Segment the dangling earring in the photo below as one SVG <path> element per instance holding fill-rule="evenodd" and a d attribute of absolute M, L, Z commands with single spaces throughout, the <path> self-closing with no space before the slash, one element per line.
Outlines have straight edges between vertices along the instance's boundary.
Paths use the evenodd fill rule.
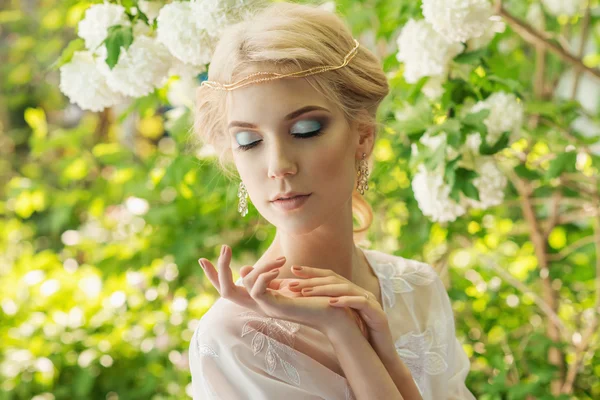
<path fill-rule="evenodd" d="M 247 200 L 248 194 L 245 186 L 243 182 L 240 182 L 239 188 L 238 191 L 238 196 L 239 200 L 238 211 L 241 215 L 243 217 L 247 216 L 248 210 L 248 205 Z"/>
<path fill-rule="evenodd" d="M 358 179 L 357 180 L 357 189 L 362 196 L 365 191 L 369 190 L 368 182 L 367 182 L 369 175 L 369 171 L 367 163 L 365 159 L 367 153 L 362 153 L 362 159 L 359 163 L 359 168 L 357 172 Z"/>

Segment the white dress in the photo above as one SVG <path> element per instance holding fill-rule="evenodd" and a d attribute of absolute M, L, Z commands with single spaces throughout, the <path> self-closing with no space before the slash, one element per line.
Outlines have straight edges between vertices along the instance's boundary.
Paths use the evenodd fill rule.
<path fill-rule="evenodd" d="M 201 319 L 190 342 L 189 361 L 192 378 L 193 399 L 247 400 L 305 400 L 309 399 L 348 400 L 355 398 L 329 341 L 321 332 L 307 326 L 283 320 L 265 317 L 220 297 Z M 411 372 L 424 400 L 471 400 L 475 398 L 465 385 L 465 380 L 470 368 L 470 362 L 455 334 L 454 316 L 446 289 L 434 269 L 428 264 L 373 250 L 362 249 L 379 282 L 384 310 L 387 314 L 397 353 Z M 240 278 L 235 285 L 242 285 Z"/>

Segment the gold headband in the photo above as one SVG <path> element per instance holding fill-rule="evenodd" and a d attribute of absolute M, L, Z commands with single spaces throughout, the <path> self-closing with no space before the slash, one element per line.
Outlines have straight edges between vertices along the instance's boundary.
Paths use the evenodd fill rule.
<path fill-rule="evenodd" d="M 302 77 L 312 75 L 323 72 L 341 68 L 347 65 L 356 54 L 360 43 L 354 38 L 355 45 L 344 58 L 344 62 L 340 65 L 336 66 L 326 66 L 314 67 L 306 70 L 285 74 L 281 74 L 274 72 L 259 72 L 251 74 L 234 83 L 224 84 L 214 81 L 203 81 L 200 86 L 207 86 L 214 89 L 229 91 L 254 83 L 264 82 L 289 77 Z M 255 79 L 247 82 L 249 78 L 261 75 L 269 75 L 269 77 Z"/>

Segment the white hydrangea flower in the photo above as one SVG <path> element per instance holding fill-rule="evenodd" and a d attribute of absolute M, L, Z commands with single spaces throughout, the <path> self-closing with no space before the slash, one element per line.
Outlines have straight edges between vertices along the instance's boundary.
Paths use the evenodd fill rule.
<path fill-rule="evenodd" d="M 573 16 L 582 10 L 586 0 L 542 0 L 543 5 L 549 13 L 555 16 L 567 15 L 568 16 Z"/>
<path fill-rule="evenodd" d="M 153 38 L 141 35 L 135 38 L 131 45 L 127 50 L 122 48 L 119 56 L 119 60 L 112 70 L 108 66 L 104 61 L 100 63 L 99 69 L 106 77 L 108 85 L 114 90 L 133 97 L 139 97 L 144 96 L 152 92 L 154 88 L 163 86 L 172 61 L 171 56 L 167 49 L 160 43 Z"/>
<path fill-rule="evenodd" d="M 419 140 L 425 146 L 432 150 L 436 149 L 441 145 L 445 146 L 446 160 L 451 160 L 457 157 L 459 153 L 452 147 L 447 144 L 447 133 L 443 131 L 433 135 L 428 131 L 423 134 Z M 418 149 L 415 145 L 413 148 L 413 154 L 416 155 L 418 154 Z"/>
<path fill-rule="evenodd" d="M 60 89 L 71 101 L 83 109 L 97 112 L 121 102 L 126 98 L 108 86 L 105 76 L 97 69 L 97 62 L 91 52 L 87 51 L 75 52 L 71 61 L 60 68 Z"/>
<path fill-rule="evenodd" d="M 199 6 L 194 2 L 179 2 L 177 1 L 166 5 L 161 9 L 157 19 L 158 23 L 157 34 L 158 40 L 166 46 L 173 56 L 185 63 L 196 65 L 204 65 L 209 63 L 216 43 L 216 38 L 198 18 L 195 9 Z"/>
<path fill-rule="evenodd" d="M 493 20 L 491 18 L 484 32 L 481 36 L 474 38 L 469 39 L 467 43 L 467 47 L 468 51 L 472 51 L 487 47 L 497 34 L 505 31 L 506 26 L 504 22 L 497 20 Z"/>
<path fill-rule="evenodd" d="M 464 200 L 469 206 L 480 209 L 484 209 L 501 204 L 504 199 L 504 193 L 507 183 L 507 178 L 498 168 L 495 163 L 493 157 L 479 157 L 476 163 L 476 171 L 480 175 L 473 179 L 473 184 L 478 189 L 480 201 L 465 196 Z"/>
<path fill-rule="evenodd" d="M 489 0 L 423 0 L 422 7 L 424 17 L 426 21 L 430 23 L 435 31 L 452 41 L 463 42 L 483 35 L 489 24 L 489 17 L 493 14 L 493 10 Z"/>
<path fill-rule="evenodd" d="M 490 145 L 495 144 L 505 131 L 510 131 L 512 140 L 519 133 L 523 122 L 524 109 L 522 103 L 518 100 L 514 94 L 503 92 L 495 92 L 486 99 L 475 104 L 470 110 L 471 113 L 475 113 L 484 109 L 489 109 L 490 113 L 484 121 L 489 133 L 486 137 L 486 143 Z"/>
<path fill-rule="evenodd" d="M 468 134 L 465 142 L 464 147 L 465 151 L 470 151 L 476 154 L 479 154 L 479 148 L 482 142 L 481 135 L 477 132 L 473 132 L 475 133 Z"/>
<path fill-rule="evenodd" d="M 425 96 L 431 100 L 435 100 L 440 98 L 444 94 L 445 90 L 443 86 L 446 80 L 446 76 L 434 76 L 430 77 L 421 90 Z"/>
<path fill-rule="evenodd" d="M 440 76 L 444 77 L 447 72 L 449 62 L 463 50 L 463 45 L 458 42 L 453 42 L 448 40 L 433 29 L 430 24 L 423 20 L 417 21 L 411 18 L 403 28 L 397 40 L 399 50 L 395 58 L 404 63 L 404 76 L 407 82 L 414 83 L 424 76 Z"/>
<path fill-rule="evenodd" d="M 428 216 L 433 222 L 446 222 L 453 221 L 466 212 L 465 206 L 457 203 L 449 197 L 451 188 L 444 181 L 444 168 L 442 164 L 434 171 L 428 171 L 424 165 L 420 164 L 411 184 L 414 195 L 419 207 L 425 216 Z"/>
<path fill-rule="evenodd" d="M 203 0 L 199 1 L 183 2 L 177 1 L 163 6 L 157 18 L 158 24 L 158 38 L 169 50 L 173 55 L 183 62 L 198 66 L 208 64 L 221 33 L 230 25 L 250 17 L 253 11 L 252 5 L 258 1 L 236 0 Z"/>
<path fill-rule="evenodd" d="M 143 13 L 147 16 L 151 23 L 158 15 L 160 11 L 164 4 L 160 1 L 151 1 L 141 0 L 138 2 L 138 6 Z"/>
<path fill-rule="evenodd" d="M 107 36 L 108 28 L 115 25 L 128 25 L 130 24 L 125 13 L 125 8 L 116 4 L 105 3 L 103 4 L 97 4 L 93 5 L 86 10 L 84 18 L 78 23 L 78 36 L 84 39 L 86 48 L 94 52 L 98 46 L 102 43 Z"/>

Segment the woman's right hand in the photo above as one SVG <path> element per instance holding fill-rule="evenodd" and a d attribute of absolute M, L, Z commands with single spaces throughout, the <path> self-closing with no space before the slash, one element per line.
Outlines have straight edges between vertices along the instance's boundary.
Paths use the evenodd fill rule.
<path fill-rule="evenodd" d="M 328 296 L 318 296 L 308 297 L 283 294 L 278 290 L 281 282 L 275 285 L 271 282 L 278 276 L 279 268 L 285 264 L 285 258 L 279 259 L 254 268 L 242 278 L 243 286 L 237 286 L 233 281 L 230 265 L 231 257 L 231 249 L 224 244 L 217 263 L 218 267 L 218 272 L 209 260 L 204 258 L 198 259 L 208 278 L 218 291 L 222 297 L 242 306 L 269 317 L 286 320 L 306 325 L 323 332 L 332 329 L 332 325 L 348 326 L 348 322 L 352 322 L 352 325 L 357 326 L 351 312 L 346 309 L 331 307 Z"/>

